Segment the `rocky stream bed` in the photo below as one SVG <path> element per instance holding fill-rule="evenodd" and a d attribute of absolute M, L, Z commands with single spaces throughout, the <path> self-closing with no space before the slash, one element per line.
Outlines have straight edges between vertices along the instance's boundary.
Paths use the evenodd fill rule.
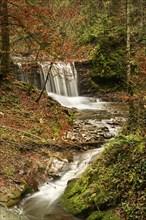
<path fill-rule="evenodd" d="M 68 149 L 68 153 L 65 153 L 63 158 L 61 160 L 53 159 L 48 172 L 51 171 L 53 174 L 53 178 L 60 178 L 62 172 L 68 169 L 70 163 L 73 159 L 73 155 L 77 154 L 81 154 L 87 150 L 95 148 L 99 148 L 103 147 L 104 143 L 114 138 L 115 136 L 124 124 L 126 120 L 127 116 L 127 106 L 122 103 L 109 103 L 105 102 L 99 105 L 101 106 L 96 110 L 85 110 L 79 111 L 77 110 L 74 117 L 75 119 L 73 123 L 73 128 L 64 135 L 62 139 L 64 144 L 66 143 L 66 149 Z M 17 204 L 19 205 L 9 210 L 10 209 L 0 206 L 0 220 L 11 220 L 13 219 L 17 220 L 25 220 L 28 218 L 19 213 L 19 209 L 21 209 L 21 203 Z M 62 208 L 58 213 L 55 219 L 77 219 L 67 214 L 62 213 Z M 50 217 L 43 218 L 48 220 L 53 219 L 50 214 Z M 56 146 L 55 147 L 61 150 L 62 146 Z M 71 148 L 71 154 L 69 152 Z"/>

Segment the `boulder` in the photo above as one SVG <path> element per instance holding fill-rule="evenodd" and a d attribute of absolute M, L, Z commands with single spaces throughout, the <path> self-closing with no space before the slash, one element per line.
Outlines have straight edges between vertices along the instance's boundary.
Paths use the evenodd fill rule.
<path fill-rule="evenodd" d="M 0 206 L 0 220 L 10 220 L 14 219 L 15 220 L 28 220 L 28 218 L 17 213 L 11 210 L 9 210 L 9 209 L 2 206 Z"/>

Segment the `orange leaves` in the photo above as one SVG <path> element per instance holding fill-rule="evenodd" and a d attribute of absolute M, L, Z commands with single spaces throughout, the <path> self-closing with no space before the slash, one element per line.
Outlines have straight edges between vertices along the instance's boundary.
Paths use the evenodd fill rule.
<path fill-rule="evenodd" d="M 53 0 L 48 4 L 43 4 L 43 2 L 35 4 L 30 4 L 26 1 L 20 0 L 9 0 L 9 6 L 10 22 L 14 25 L 10 26 L 12 31 L 10 33 L 14 36 L 20 33 L 21 38 L 27 39 L 27 41 L 24 40 L 25 44 L 29 45 L 25 47 L 32 47 L 34 52 L 41 48 L 39 54 L 45 56 L 45 60 L 47 56 L 49 60 L 67 60 L 86 59 L 89 49 L 90 48 L 80 48 L 80 43 L 75 37 L 77 31 L 80 26 L 84 21 L 83 17 L 81 15 L 81 8 L 80 4 L 76 5 L 73 3 L 65 3 L 65 5 L 59 2 L 57 6 L 54 6 Z"/>

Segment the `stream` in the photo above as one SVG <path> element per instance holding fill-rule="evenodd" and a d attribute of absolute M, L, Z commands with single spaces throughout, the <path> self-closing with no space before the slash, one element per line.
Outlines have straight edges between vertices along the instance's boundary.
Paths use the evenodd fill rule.
<path fill-rule="evenodd" d="M 55 180 L 45 183 L 39 187 L 39 191 L 31 195 L 26 197 L 21 203 L 19 207 L 19 211 L 29 220 L 75 220 L 79 219 L 69 214 L 59 207 L 59 199 L 66 187 L 68 182 L 69 181 L 75 178 L 79 178 L 93 159 L 93 158 L 98 157 L 103 150 L 105 145 L 102 145 L 95 147 L 98 140 L 106 142 L 114 138 L 117 133 L 118 133 L 125 122 L 126 121 L 127 107 L 120 103 L 112 103 L 96 101 L 96 103 L 90 102 L 83 104 L 84 108 L 81 110 L 77 110 L 76 117 L 72 131 L 68 133 L 66 138 L 76 140 L 74 141 L 83 142 L 83 140 L 87 143 L 95 142 L 94 148 L 85 150 L 81 153 L 75 154 L 73 156 L 73 161 L 65 164 L 59 179 Z M 91 109 L 89 108 L 91 104 Z M 97 106 L 97 108 L 94 107 Z"/>
<path fill-rule="evenodd" d="M 67 185 L 68 181 L 74 178 L 78 178 L 82 173 L 87 166 L 92 157 L 98 154 L 101 150 L 102 149 L 93 149 L 95 150 L 87 151 L 80 155 L 75 155 L 74 158 L 73 162 L 69 164 L 68 169 L 65 173 L 63 173 L 62 177 L 58 180 L 47 183 L 40 187 L 40 191 L 31 196 L 25 200 L 23 206 L 22 204 L 23 210 L 23 214 L 29 218 L 27 219 L 34 220 L 43 220 L 58 219 L 62 220 L 66 219 L 70 220 L 71 219 L 78 219 L 64 212 L 57 204 L 58 200 L 60 196 L 63 192 Z"/>
<path fill-rule="evenodd" d="M 61 62 L 57 64 L 53 64 L 52 72 L 50 73 L 50 77 L 46 85 L 46 91 L 50 97 L 66 107 L 76 109 L 76 115 L 72 131 L 68 131 L 63 140 L 72 141 L 77 146 L 84 144 L 79 153 L 73 154 L 73 161 L 69 162 L 64 158 L 63 168 L 59 179 L 50 181 L 39 186 L 39 191 L 33 194 L 28 196 L 22 200 L 18 207 L 14 207 L 11 211 L 15 213 L 18 212 L 19 217 L 14 219 L 29 220 L 77 220 L 77 218 L 64 211 L 59 205 L 59 200 L 65 189 L 68 182 L 75 178 L 79 178 L 94 158 L 100 156 L 100 154 L 104 148 L 104 143 L 109 141 L 114 138 L 123 126 L 126 120 L 128 111 L 127 106 L 122 103 L 105 102 L 93 97 L 81 97 L 78 93 L 78 78 L 74 63 L 67 63 Z M 47 76 L 50 63 L 48 63 L 41 65 L 42 72 L 40 85 L 43 84 Z M 24 79 L 23 75 L 20 74 L 22 81 L 28 81 L 28 79 Z M 1 220 L 7 220 L 12 218 L 4 218 Z"/>

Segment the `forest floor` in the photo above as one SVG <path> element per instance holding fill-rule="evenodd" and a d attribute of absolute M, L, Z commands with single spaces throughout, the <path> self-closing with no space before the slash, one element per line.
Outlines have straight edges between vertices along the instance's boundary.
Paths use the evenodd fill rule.
<path fill-rule="evenodd" d="M 73 111 L 59 105 L 54 100 L 50 99 L 44 94 L 39 102 L 40 103 L 35 102 L 40 93 L 37 89 L 33 88 L 29 95 L 29 87 L 28 86 L 19 82 L 14 82 L 10 81 L 1 85 L 0 90 L 0 204 L 10 206 L 14 205 L 24 193 L 32 189 L 37 190 L 38 184 L 39 182 L 43 182 L 49 177 L 53 176 L 55 174 L 51 166 L 54 159 L 61 160 L 69 155 L 69 151 L 66 152 L 63 139 L 71 128 L 72 117 Z"/>

